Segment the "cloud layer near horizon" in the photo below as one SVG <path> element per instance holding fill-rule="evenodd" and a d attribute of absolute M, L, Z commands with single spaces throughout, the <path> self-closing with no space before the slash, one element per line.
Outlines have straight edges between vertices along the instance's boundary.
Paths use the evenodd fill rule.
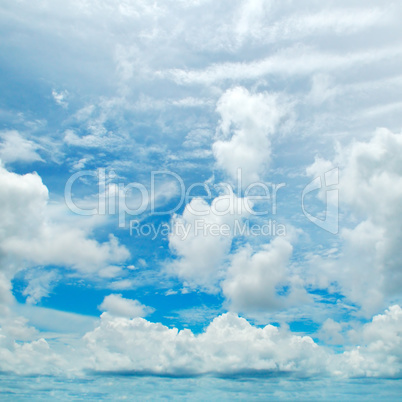
<path fill-rule="evenodd" d="M 292 334 L 289 329 L 273 326 L 257 327 L 232 312 L 217 316 L 202 333 L 197 335 L 186 329 L 179 331 L 175 328 L 169 328 L 159 323 L 153 323 L 142 318 L 125 318 L 103 313 L 97 326 L 80 339 L 46 340 L 20 318 L 4 324 L 0 332 L 0 369 L 25 375 L 38 374 L 61 374 L 80 375 L 89 370 L 97 372 L 188 376 L 206 374 L 231 375 L 264 372 L 279 376 L 285 374 L 297 377 L 318 377 L 322 376 L 400 378 L 402 374 L 401 336 L 402 322 L 402 309 L 396 305 L 391 307 L 382 314 L 375 316 L 372 321 L 350 334 L 350 338 L 359 339 L 363 342 L 355 346 L 351 345 L 341 354 L 336 354 L 329 349 L 314 342 L 311 337 Z M 137 302 L 126 300 L 125 304 L 137 307 Z M 16 343 L 12 338 L 27 340 Z M 125 308 L 122 316 L 127 314 Z"/>

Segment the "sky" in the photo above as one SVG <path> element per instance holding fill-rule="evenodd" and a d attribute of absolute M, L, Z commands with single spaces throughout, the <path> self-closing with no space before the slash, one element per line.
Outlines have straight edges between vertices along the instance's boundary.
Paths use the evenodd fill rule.
<path fill-rule="evenodd" d="M 402 378 L 402 135 L 401 131 L 402 85 L 402 5 L 398 2 L 355 1 L 183 0 L 175 1 L 95 0 L 2 0 L 0 10 L 0 372 L 22 380 L 27 376 L 64 376 L 81 379 L 90 374 L 148 375 L 182 379 L 209 375 L 207 382 L 244 375 L 271 378 L 293 378 L 300 382 L 325 379 L 327 383 L 358 378 L 363 383 Z"/>

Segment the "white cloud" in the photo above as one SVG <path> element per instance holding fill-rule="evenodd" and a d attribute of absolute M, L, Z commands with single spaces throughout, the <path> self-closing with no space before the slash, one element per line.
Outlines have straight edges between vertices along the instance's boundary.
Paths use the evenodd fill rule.
<path fill-rule="evenodd" d="M 0 315 L 2 316 L 6 316 L 9 312 L 9 306 L 14 302 L 14 298 L 12 294 L 11 288 L 12 288 L 10 279 L 9 279 L 11 275 L 9 273 L 3 272 L 0 271 Z"/>
<path fill-rule="evenodd" d="M 0 317 L 0 370 L 7 372 L 13 372 L 19 374 L 44 373 L 61 373 L 60 366 L 66 367 L 67 361 L 61 356 L 50 348 L 46 340 L 41 336 L 40 332 L 28 324 L 28 320 L 8 310 L 7 314 Z"/>
<path fill-rule="evenodd" d="M 187 134 L 183 143 L 184 148 L 201 148 L 206 146 L 210 144 L 211 140 L 211 136 L 212 134 L 210 130 L 206 129 L 198 128 L 199 129 L 194 129 L 192 130 Z"/>
<path fill-rule="evenodd" d="M 12 305 L 11 313 L 8 320 L 8 325 L 10 323 L 21 322 L 23 316 L 24 327 L 22 327 L 22 333 L 26 332 L 31 335 L 25 335 L 26 340 L 36 339 L 41 336 L 51 339 L 55 337 L 73 337 L 73 339 L 78 339 L 83 336 L 86 332 L 91 331 L 99 324 L 99 317 L 91 316 L 42 307 L 32 304 L 24 304 L 16 303 Z M 14 335 L 10 335 L 9 338 L 16 339 Z M 35 328 L 41 328 L 40 333 Z M 16 319 L 13 314 L 17 315 Z"/>
<path fill-rule="evenodd" d="M 0 331 L 0 370 L 23 374 L 65 374 L 76 375 L 88 370 L 103 372 L 131 372 L 176 375 L 219 374 L 226 375 L 265 371 L 275 375 L 287 374 L 305 378 L 326 376 L 345 377 L 386 377 L 399 378 L 402 374 L 402 356 L 401 352 L 402 338 L 402 309 L 396 305 L 391 307 L 383 314 L 374 317 L 371 322 L 354 331 L 358 346 L 352 346 L 342 353 L 336 353 L 315 343 L 311 337 L 292 333 L 288 328 L 269 325 L 262 327 L 253 326 L 246 320 L 232 313 L 223 314 L 215 318 L 203 332 L 197 335 L 187 329 L 181 330 L 150 322 L 142 318 L 129 318 L 103 313 L 95 328 L 86 333 L 81 339 L 57 335 L 44 339 L 34 328 L 27 326 L 27 321 L 19 317 L 3 322 Z M 64 317 L 74 326 L 84 318 L 70 314 Z M 326 328 L 333 336 L 339 333 L 339 327 L 329 323 Z M 61 321 L 63 313 L 56 312 L 49 316 Z M 37 317 L 44 317 L 43 312 L 38 311 Z M 124 302 L 123 315 L 128 305 Z M 122 312 L 119 304 L 118 315 Z M 35 311 L 39 308 L 29 307 Z"/>
<path fill-rule="evenodd" d="M 369 28 L 384 25 L 392 21 L 393 17 L 389 11 L 378 8 L 360 8 L 351 6 L 347 8 L 323 7 L 315 8 L 314 4 L 310 2 L 307 11 L 304 4 L 294 2 L 278 4 L 280 3 L 257 0 L 250 0 L 243 3 L 236 12 L 237 21 L 234 19 L 234 34 L 240 46 L 253 41 L 267 44 L 280 41 L 306 39 L 311 36 L 318 36 L 334 32 L 340 36 L 347 36 L 357 32 L 365 31 Z"/>
<path fill-rule="evenodd" d="M 263 245 L 257 252 L 253 252 L 252 248 L 248 245 L 235 253 L 231 258 L 231 262 L 222 285 L 223 293 L 230 303 L 230 309 L 239 312 L 247 312 L 270 311 L 282 308 L 292 303 L 292 299 L 296 298 L 299 304 L 308 300 L 305 290 L 297 284 L 291 273 L 288 269 L 289 260 L 291 256 L 293 248 L 287 239 L 280 237 L 276 237 L 271 243 Z M 285 295 L 280 295 L 281 290 L 286 287 L 290 288 Z M 297 286 L 294 290 L 293 284 Z"/>
<path fill-rule="evenodd" d="M 27 296 L 26 302 L 30 304 L 35 304 L 39 302 L 43 297 L 48 297 L 53 288 L 56 284 L 60 278 L 58 271 L 52 270 L 49 271 L 40 269 L 33 269 L 28 271 L 24 277 L 28 284 L 24 290 L 22 295 Z"/>
<path fill-rule="evenodd" d="M 66 108 L 68 107 L 68 101 L 67 103 L 66 98 L 68 95 L 68 91 L 63 91 L 57 92 L 56 90 L 52 90 L 52 94 L 53 98 L 58 105 L 63 107 Z"/>
<path fill-rule="evenodd" d="M 14 372 L 21 375 L 36 373 L 61 374 L 67 365 L 64 358 L 52 351 L 48 343 L 45 339 L 41 338 L 31 342 L 22 343 L 24 344 L 14 342 L 13 344 L 8 347 L 3 347 L 0 343 L 0 349 L 1 369 L 6 372 Z M 33 361 L 36 364 L 33 366 Z"/>
<path fill-rule="evenodd" d="M 23 175 L 13 174 L 0 166 L 0 199 L 2 207 L 0 211 L 0 219 L 2 223 L 0 234 L 0 255 L 3 261 L 1 269 L 9 279 L 20 269 L 40 265 L 47 265 L 51 264 L 74 268 L 84 275 L 91 275 L 114 263 L 121 263 L 129 257 L 129 251 L 123 246 L 119 245 L 118 240 L 111 234 L 108 241 L 101 244 L 89 238 L 92 227 L 83 225 L 77 226 L 74 220 L 65 218 L 52 214 L 48 204 L 48 190 L 43 184 L 41 179 L 36 173 Z"/>
<path fill-rule="evenodd" d="M 86 334 L 84 338 L 91 353 L 91 368 L 101 371 L 120 371 L 149 372 L 161 374 L 188 374 L 215 373 L 228 374 L 264 370 L 279 374 L 285 372 L 306 377 L 326 375 L 334 376 L 391 377 L 399 378 L 402 373 L 401 334 L 402 310 L 398 305 L 390 307 L 384 314 L 376 316 L 359 330 L 358 338 L 361 346 L 352 347 L 342 354 L 335 354 L 328 349 L 318 346 L 310 337 L 295 335 L 285 328 L 279 328 L 269 325 L 259 328 L 232 313 L 223 314 L 215 318 L 201 334 L 195 335 L 187 329 L 180 331 L 137 318 L 131 320 L 103 315 L 99 326 L 93 331 Z M 336 336 L 341 327 L 328 323 L 325 329 L 332 333 L 332 340 L 339 341 Z"/>
<path fill-rule="evenodd" d="M 355 377 L 373 377 L 400 378 L 402 373 L 402 310 L 399 305 L 392 306 L 382 314 L 373 317 L 372 321 L 365 325 L 359 334 L 360 341 L 360 345 L 345 352 L 337 359 L 336 373 L 342 375 L 347 375 Z"/>
<path fill-rule="evenodd" d="M 241 169 L 243 187 L 251 183 L 259 180 L 270 162 L 271 156 L 271 144 L 270 137 L 274 134 L 280 120 L 286 112 L 286 107 L 278 105 L 277 96 L 264 93 L 253 94 L 243 87 L 236 87 L 225 92 L 219 100 L 217 106 L 217 111 L 220 115 L 221 119 L 218 131 L 220 139 L 214 142 L 212 149 L 217 162 L 217 166 L 225 171 L 231 179 L 237 180 L 238 169 Z"/>
<path fill-rule="evenodd" d="M 91 127 L 92 134 L 88 134 L 80 137 L 72 130 L 66 130 L 64 138 L 64 142 L 69 145 L 85 148 L 108 148 L 112 147 L 121 146 L 122 142 L 122 138 L 110 132 L 107 132 L 105 128 L 101 125 Z"/>
<path fill-rule="evenodd" d="M 235 315 L 228 313 L 215 318 L 203 334 L 197 335 L 188 330 L 179 331 L 175 328 L 170 329 L 160 324 L 154 324 L 140 318 L 130 320 L 123 318 L 113 318 L 109 316 L 103 316 L 99 327 L 84 336 L 93 359 L 93 369 L 101 371 L 129 371 L 178 374 L 225 373 L 227 374 L 253 370 L 266 370 L 274 373 L 289 372 L 302 372 L 309 375 L 325 370 L 326 354 L 311 338 L 298 336 L 270 325 L 263 328 L 252 327 L 246 320 Z"/>
<path fill-rule="evenodd" d="M 233 237 L 233 228 L 236 221 L 240 222 L 250 214 L 245 207 L 248 200 L 237 198 L 234 194 L 219 196 L 212 201 L 211 205 L 201 198 L 194 198 L 185 208 L 182 215 L 175 215 L 172 220 L 172 230 L 169 236 L 169 248 L 179 257 L 171 263 L 169 270 L 191 287 L 199 286 L 209 291 L 216 291 L 216 283 L 223 274 L 225 260 L 229 253 Z M 251 203 L 246 206 L 251 209 Z"/>
<path fill-rule="evenodd" d="M 73 164 L 72 169 L 77 171 L 82 170 L 85 168 L 87 163 L 93 160 L 93 157 L 89 155 L 85 157 L 80 159 Z"/>
<path fill-rule="evenodd" d="M 322 325 L 321 329 L 318 333 L 318 337 L 328 345 L 334 344 L 335 345 L 342 345 L 345 341 L 344 337 L 342 333 L 343 327 L 341 323 L 337 322 L 330 318 L 327 318 Z"/>
<path fill-rule="evenodd" d="M 402 48 L 398 46 L 385 48 L 380 50 L 372 51 L 363 50 L 359 52 L 347 53 L 342 53 L 319 52 L 308 47 L 299 46 L 292 48 L 286 48 L 269 57 L 259 60 L 254 60 L 248 63 L 240 62 L 229 62 L 213 64 L 204 69 L 194 70 L 173 69 L 169 71 L 158 72 L 158 76 L 170 78 L 179 84 L 200 84 L 209 85 L 225 81 L 229 79 L 233 81 L 248 80 L 253 80 L 261 78 L 268 75 L 281 74 L 285 74 L 289 76 L 300 75 L 309 75 L 313 73 L 323 72 L 327 73 L 341 69 L 350 69 L 362 63 L 373 63 L 380 62 L 394 56 L 400 56 L 402 53 Z"/>
<path fill-rule="evenodd" d="M 99 309 L 117 317 L 133 318 L 138 317 L 144 317 L 152 313 L 155 310 L 140 303 L 140 301 L 123 298 L 121 294 L 112 294 L 105 297 L 103 301 L 99 307 Z"/>
<path fill-rule="evenodd" d="M 339 193 L 341 206 L 349 222 L 358 222 L 351 227 L 344 227 L 341 232 L 342 248 L 340 258 L 324 261 L 321 266 L 328 281 L 335 281 L 339 283 L 342 292 L 351 300 L 362 306 L 364 314 L 368 316 L 380 310 L 388 303 L 401 298 L 402 281 L 400 247 L 402 239 L 402 135 L 393 133 L 385 129 L 379 129 L 369 141 L 354 141 L 348 146 L 338 146 L 338 156 L 331 162 L 319 159 L 308 169 L 308 173 L 313 176 L 321 174 L 332 166 L 340 165 Z M 321 197 L 325 194 L 321 192 Z"/>
<path fill-rule="evenodd" d="M 0 132 L 0 138 L 2 139 L 2 143 L 0 145 L 0 159 L 6 163 L 10 163 L 18 161 L 27 162 L 43 161 L 42 157 L 36 152 L 43 147 L 29 140 L 22 137 L 19 132 L 15 130 L 10 131 L 4 131 Z"/>
<path fill-rule="evenodd" d="M 19 308 L 11 292 L 11 281 L 18 271 L 26 269 L 25 277 L 30 281 L 24 292 L 29 303 L 35 303 L 48 294 L 58 277 L 54 272 L 35 269 L 37 265 L 58 265 L 79 270 L 81 275 L 91 275 L 100 270 L 111 262 L 121 262 L 129 257 L 128 250 L 118 244 L 117 239 L 111 237 L 109 241 L 102 244 L 89 238 L 91 227 L 77 226 L 73 220 L 64 219 L 57 222 L 48 205 L 48 191 L 37 174 L 18 175 L 0 167 L 0 202 L 2 206 L 0 213 L 0 330 L 0 352 L 1 370 L 12 371 L 20 374 L 31 373 L 63 373 L 67 366 L 65 359 L 66 355 L 62 356 L 51 349 L 48 342 L 41 338 L 41 334 L 26 324 L 27 320 L 15 315 L 14 310 Z M 50 310 L 42 309 L 38 315 L 38 310 L 29 310 L 27 315 L 42 328 L 58 329 L 66 330 L 62 323 L 71 318 L 67 313 L 60 319 L 62 314 L 49 314 Z M 83 329 L 87 325 L 82 321 L 78 323 Z M 47 322 L 55 317 L 55 322 L 51 325 Z M 77 330 L 77 327 L 70 327 L 69 331 Z M 16 341 L 33 341 L 17 344 Z M 21 312 L 27 313 L 27 308 Z M 85 322 L 90 322 L 87 318 Z"/>
<path fill-rule="evenodd" d="M 112 290 L 124 290 L 137 288 L 135 287 L 138 286 L 138 281 L 137 281 L 130 279 L 120 279 L 122 280 L 117 280 L 112 282 L 108 284 L 108 288 Z"/>

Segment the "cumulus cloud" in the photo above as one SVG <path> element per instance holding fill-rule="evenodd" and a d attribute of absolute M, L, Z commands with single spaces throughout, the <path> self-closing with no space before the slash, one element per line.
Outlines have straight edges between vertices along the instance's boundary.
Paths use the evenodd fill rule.
<path fill-rule="evenodd" d="M 105 297 L 103 301 L 99 307 L 99 309 L 108 313 L 113 316 L 130 318 L 139 317 L 144 317 L 152 313 L 155 310 L 142 304 L 138 301 L 124 298 L 121 294 L 112 294 Z"/>
<path fill-rule="evenodd" d="M 22 344 L 13 342 L 11 346 L 7 348 L 0 343 L 0 347 L 1 367 L 3 372 L 13 372 L 17 374 L 24 375 L 35 373 L 42 374 L 61 374 L 67 366 L 65 356 L 64 358 L 52 350 L 51 349 L 48 343 L 43 337 L 39 339 L 31 342 L 27 342 Z M 35 367 L 33 367 L 33 362 L 35 362 Z"/>
<path fill-rule="evenodd" d="M 224 314 L 215 318 L 202 334 L 196 335 L 187 329 L 181 330 L 150 322 L 142 318 L 125 318 L 103 313 L 99 324 L 94 330 L 89 332 L 80 340 L 64 340 L 72 344 L 61 348 L 57 343 L 49 342 L 33 331 L 29 335 L 25 321 L 20 323 L 24 336 L 16 336 L 24 342 L 15 343 L 16 334 L 6 333 L 5 327 L 0 330 L 0 370 L 23 374 L 59 374 L 66 371 L 73 375 L 78 374 L 84 370 L 94 370 L 100 372 L 125 372 L 179 375 L 196 375 L 210 373 L 230 375 L 243 372 L 264 371 L 279 375 L 283 373 L 312 376 L 326 370 L 327 352 L 316 344 L 310 337 L 295 335 L 287 330 L 268 325 L 262 328 L 253 326 L 243 318 L 231 313 Z"/>
<path fill-rule="evenodd" d="M 160 324 L 154 324 L 140 318 L 130 320 L 123 318 L 113 318 L 109 316 L 103 316 L 100 326 L 93 331 L 86 334 L 84 338 L 92 355 L 93 361 L 93 369 L 100 371 L 122 371 L 149 372 L 159 374 L 187 374 L 221 373 L 230 374 L 246 371 L 267 371 L 275 373 L 288 372 L 286 373 L 302 372 L 312 374 L 325 370 L 326 353 L 308 336 L 298 336 L 270 325 L 263 328 L 257 328 L 235 314 L 227 313 L 214 319 L 203 334 L 197 335 L 186 329 L 179 331 L 175 328 L 171 329 Z"/>
<path fill-rule="evenodd" d="M 349 299 L 361 305 L 365 314 L 369 316 L 384 307 L 386 303 L 401 297 L 402 282 L 400 245 L 402 240 L 402 135 L 393 133 L 386 129 L 379 129 L 369 141 L 354 141 L 348 146 L 339 146 L 337 157 L 332 161 L 318 159 L 306 170 L 312 176 L 321 174 L 330 167 L 340 165 L 339 193 L 341 206 L 347 217 L 353 216 L 356 223 L 350 227 L 344 227 L 341 232 L 342 252 L 340 258 L 333 261 L 327 261 L 322 265 L 328 278 L 339 283 L 342 291 Z"/>
<path fill-rule="evenodd" d="M 78 270 L 81 275 L 92 275 L 112 262 L 117 263 L 128 259 L 129 253 L 114 237 L 102 244 L 89 238 L 90 228 L 84 229 L 65 219 L 58 222 L 54 220 L 54 214 L 50 214 L 48 203 L 48 190 L 37 173 L 21 175 L 10 172 L 0 166 L 0 203 L 2 207 L 0 211 L 0 356 L 2 371 L 12 371 L 20 374 L 33 373 L 64 373 L 67 366 L 65 360 L 66 354 L 61 354 L 54 350 L 38 331 L 27 324 L 27 320 L 15 314 L 15 310 L 18 306 L 13 296 L 11 281 L 19 271 L 25 270 L 24 277 L 29 282 L 23 293 L 27 298 L 27 303 L 36 303 L 48 295 L 55 283 L 60 277 L 56 270 L 46 270 L 36 266 L 41 265 L 57 265 Z M 42 310 L 39 315 L 40 328 L 46 327 L 45 315 L 49 319 L 48 311 Z M 81 321 L 82 328 L 85 321 Z"/>
<path fill-rule="evenodd" d="M 274 133 L 280 120 L 284 116 L 286 109 L 278 105 L 276 96 L 266 93 L 251 93 L 243 87 L 236 87 L 225 92 L 219 100 L 217 106 L 217 111 L 222 118 L 218 129 L 219 139 L 212 145 L 213 153 L 217 162 L 217 166 L 225 171 L 231 179 L 236 180 L 240 168 L 244 187 L 260 179 L 271 159 L 271 142 L 270 138 Z"/>
<path fill-rule="evenodd" d="M 51 348 L 46 340 L 41 336 L 40 332 L 29 324 L 27 319 L 8 310 L 7 314 L 0 316 L 0 370 L 4 372 L 13 372 L 17 374 L 26 374 L 39 373 L 58 374 L 62 372 L 63 368 L 67 368 L 67 360 L 62 356 Z"/>
<path fill-rule="evenodd" d="M 271 243 L 263 245 L 260 250 L 254 252 L 251 246 L 247 245 L 235 253 L 231 258 L 231 262 L 222 285 L 223 293 L 230 303 L 230 308 L 235 311 L 247 312 L 264 311 L 268 311 L 284 307 L 292 303 L 292 299 L 296 298 L 298 302 L 304 302 L 308 300 L 307 295 L 297 277 L 292 275 L 288 269 L 289 260 L 291 256 L 293 248 L 289 241 L 285 238 L 277 237 Z M 287 289 L 286 293 L 283 289 Z"/>
<path fill-rule="evenodd" d="M 204 200 L 200 198 L 194 198 L 185 208 L 182 215 L 175 215 L 172 220 L 172 230 L 169 236 L 169 248 L 179 257 L 171 263 L 169 269 L 190 286 L 199 286 L 210 291 L 216 291 L 216 282 L 222 275 L 225 260 L 229 253 L 233 237 L 233 229 L 236 221 L 240 222 L 249 215 L 251 204 L 248 200 L 236 197 L 233 193 L 216 197 L 210 205 Z"/>
<path fill-rule="evenodd" d="M 400 378 L 402 373 L 402 310 L 399 305 L 395 305 L 388 308 L 384 314 L 380 314 L 373 317 L 372 321 L 363 326 L 359 334 L 355 334 L 359 339 L 360 345 L 349 350 L 338 357 L 336 374 L 348 375 L 355 377 L 373 377 Z"/>
<path fill-rule="evenodd" d="M 271 375 L 288 375 L 306 378 L 325 376 L 342 377 L 360 377 L 401 378 L 402 372 L 401 337 L 402 311 L 400 306 L 394 305 L 354 332 L 355 346 L 347 347 L 343 353 L 335 353 L 323 346 L 316 344 L 311 337 L 292 333 L 288 328 L 269 325 L 257 327 L 235 314 L 227 313 L 216 317 L 202 333 L 196 335 L 188 329 L 180 330 L 151 322 L 139 317 L 130 318 L 103 313 L 97 326 L 79 339 L 64 338 L 63 344 L 45 339 L 21 318 L 14 319 L 0 329 L 0 370 L 23 374 L 58 374 L 69 372 L 72 376 L 89 369 L 97 372 L 142 373 L 161 375 L 189 375 L 212 374 L 226 375 L 267 372 Z M 327 330 L 334 335 L 340 329 L 329 322 Z"/>
<path fill-rule="evenodd" d="M 111 235 L 108 241 L 101 244 L 90 238 L 91 227 L 80 227 L 66 219 L 54 220 L 55 216 L 51 216 L 48 204 L 48 190 L 37 173 L 21 175 L 10 172 L 0 166 L 0 200 L 2 207 L 0 214 L 1 225 L 0 234 L 0 256 L 2 263 L 1 272 L 7 280 L 11 280 L 16 272 L 24 268 L 30 268 L 40 265 L 55 265 L 71 267 L 85 275 L 91 275 L 102 270 L 111 264 L 124 262 L 129 256 L 128 250 L 119 244 L 117 239 Z M 32 285 L 27 292 L 35 301 L 40 294 L 33 290 L 38 287 Z M 38 278 L 34 281 L 38 286 L 42 279 Z"/>

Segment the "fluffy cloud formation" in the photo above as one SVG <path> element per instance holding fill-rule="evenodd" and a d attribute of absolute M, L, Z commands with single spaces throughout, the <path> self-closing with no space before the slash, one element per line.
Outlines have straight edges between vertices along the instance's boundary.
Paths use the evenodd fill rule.
<path fill-rule="evenodd" d="M 263 328 L 252 327 L 246 320 L 230 313 L 216 317 L 204 332 L 197 336 L 187 329 L 179 331 L 175 328 L 170 329 L 160 324 L 154 324 L 140 318 L 131 320 L 103 316 L 101 325 L 92 332 L 86 334 L 84 338 L 92 355 L 93 361 L 93 369 L 100 371 L 122 371 L 180 374 L 224 373 L 228 374 L 246 371 L 267 371 L 275 373 L 288 372 L 303 372 L 310 375 L 315 374 L 325 369 L 325 352 L 320 349 L 310 337 L 298 336 L 270 325 Z"/>
<path fill-rule="evenodd" d="M 275 309 L 282 308 L 294 302 L 295 297 L 299 302 L 307 301 L 307 295 L 300 283 L 297 277 L 291 274 L 288 269 L 289 260 L 291 256 L 293 248 L 289 241 L 285 238 L 277 237 L 268 244 L 263 245 L 261 249 L 256 252 L 248 245 L 236 252 L 231 258 L 231 262 L 226 275 L 225 279 L 222 284 L 223 293 L 230 302 L 230 308 L 235 311 L 245 312 L 252 311 L 262 311 L 266 312 Z M 286 293 L 283 289 L 287 289 Z"/>
<path fill-rule="evenodd" d="M 41 265 L 57 265 L 70 267 L 79 271 L 81 275 L 91 275 L 104 269 L 110 264 L 124 261 L 130 253 L 112 237 L 109 242 L 101 244 L 89 238 L 90 228 L 85 229 L 65 219 L 58 223 L 51 219 L 48 203 L 48 190 L 36 173 L 21 175 L 10 172 L 0 166 L 0 203 L 2 207 L 0 213 L 0 348 L 1 370 L 24 374 L 33 372 L 42 373 L 62 373 L 67 366 L 64 356 L 51 349 L 48 342 L 31 326 L 27 325 L 27 320 L 15 314 L 16 303 L 12 293 L 11 281 L 18 271 L 25 270 L 24 276 L 28 283 L 23 293 L 27 298 L 27 303 L 36 303 L 47 296 L 53 285 L 60 277 L 56 270 L 47 271 L 36 266 Z M 36 368 L 31 367 L 34 361 Z"/>
<path fill-rule="evenodd" d="M 267 298 L 274 299 L 274 294 L 268 296 L 263 289 L 256 294 L 253 284 L 257 282 L 263 287 L 268 286 L 275 294 L 275 288 L 285 275 L 285 267 L 291 252 L 291 245 L 285 241 L 277 240 L 274 245 L 287 243 L 290 253 L 284 252 L 283 261 L 277 261 L 282 258 L 273 256 L 274 261 L 268 269 L 254 265 L 254 270 L 245 269 L 246 262 L 244 254 L 251 254 L 251 246 L 241 251 L 233 259 L 231 267 L 227 273 L 227 261 L 233 238 L 233 227 L 252 215 L 252 204 L 248 198 L 241 199 L 234 196 L 232 187 L 228 184 L 224 185 L 229 188 L 228 194 L 215 198 L 210 205 L 202 199 L 195 198 L 186 207 L 182 216 L 176 215 L 173 219 L 173 230 L 169 237 L 169 247 L 179 258 L 172 263 L 171 267 L 174 273 L 191 286 L 200 286 L 207 290 L 216 290 L 215 283 L 224 277 L 223 290 L 235 309 L 249 307 L 245 299 L 263 297 L 254 307 L 267 307 Z M 215 141 L 212 147 L 217 166 L 223 170 L 233 181 L 237 180 L 240 170 L 241 182 L 236 184 L 242 188 L 258 180 L 269 164 L 271 151 L 270 137 L 274 132 L 280 120 L 286 112 L 284 108 L 278 106 L 276 97 L 265 93 L 253 94 L 243 87 L 237 87 L 225 92 L 218 101 L 216 110 L 222 117 L 217 131 L 222 139 Z M 251 258 L 256 262 L 263 251 Z M 267 280 L 261 281 L 263 275 Z M 250 306 L 256 304 L 251 301 Z"/>
<path fill-rule="evenodd" d="M 2 371 L 8 372 L 12 372 L 23 375 L 28 375 L 33 373 L 44 374 L 61 374 L 67 365 L 65 359 L 58 354 L 52 351 L 47 341 L 43 338 L 27 343 L 20 344 L 20 343 L 13 342 L 10 347 L 3 347 L 1 336 L 0 338 L 0 354 Z M 32 362 L 35 362 L 36 367 L 32 367 Z"/>
<path fill-rule="evenodd" d="M 57 352 L 51 349 L 48 343 L 35 328 L 29 325 L 27 319 L 15 314 L 9 310 L 4 314 L 0 314 L 0 370 L 4 372 L 13 372 L 19 374 L 46 373 L 51 374 L 61 374 L 63 369 L 67 367 L 67 360 Z"/>
<path fill-rule="evenodd" d="M 117 239 L 111 235 L 110 241 L 100 244 L 95 240 L 89 238 L 91 227 L 81 227 L 67 220 L 56 222 L 50 219 L 50 213 L 48 203 L 48 190 L 43 184 L 41 179 L 36 173 L 21 175 L 10 172 L 0 166 L 0 202 L 2 206 L 0 213 L 1 226 L 0 231 L 0 255 L 1 263 L 0 276 L 2 280 L 4 289 L 11 289 L 8 283 L 18 271 L 25 268 L 51 264 L 70 267 L 75 269 L 84 275 L 91 275 L 97 272 L 102 274 L 102 270 L 106 269 L 112 264 L 120 263 L 128 259 L 129 253 L 125 247 L 119 245 Z M 43 284 L 47 281 L 37 278 L 27 291 L 31 301 L 38 300 L 43 294 L 34 290 L 39 289 L 37 285 Z M 50 282 L 56 278 L 48 278 Z"/>
<path fill-rule="evenodd" d="M 204 199 L 194 198 L 185 208 L 182 215 L 173 216 L 172 225 L 173 229 L 169 236 L 169 247 L 178 257 L 171 265 L 170 269 L 190 286 L 200 286 L 209 291 L 216 290 L 215 284 L 222 276 L 225 260 L 229 253 L 233 237 L 234 224 L 239 223 L 250 214 L 252 204 L 246 199 L 238 198 L 231 193 L 214 198 L 210 206 Z"/>
<path fill-rule="evenodd" d="M 328 279 L 336 281 L 340 284 L 342 292 L 351 300 L 361 305 L 367 317 L 383 308 L 385 304 L 401 298 L 402 281 L 400 244 L 402 240 L 402 135 L 380 128 L 369 141 L 354 141 L 350 146 L 339 147 L 337 156 L 333 162 L 318 159 L 307 171 L 313 176 L 321 174 L 333 166 L 340 165 L 340 176 L 339 187 L 341 207 L 347 212 L 352 213 L 357 224 L 353 227 L 342 229 L 341 234 L 343 250 L 339 260 L 325 262 L 321 265 Z"/>
<path fill-rule="evenodd" d="M 121 294 L 112 294 L 105 297 L 103 301 L 99 307 L 99 309 L 117 317 L 133 318 L 138 317 L 144 317 L 152 313 L 155 310 L 142 304 L 138 301 L 124 298 Z"/>
<path fill-rule="evenodd" d="M 188 329 L 180 330 L 138 318 L 131 319 L 103 313 L 99 325 L 78 340 L 69 339 L 66 346 L 42 338 L 35 330 L 26 326 L 26 321 L 17 319 L 0 329 L 0 370 L 24 374 L 59 374 L 67 372 L 74 375 L 86 370 L 93 370 L 97 372 L 138 373 L 165 375 L 187 375 L 212 374 L 229 375 L 245 373 L 251 374 L 265 372 L 275 376 L 285 374 L 305 378 L 322 376 L 400 378 L 402 374 L 402 357 L 401 353 L 402 335 L 402 309 L 396 304 L 353 333 L 358 346 L 351 347 L 339 355 L 324 347 L 316 344 L 311 337 L 295 334 L 287 329 L 273 326 L 257 327 L 233 313 L 226 313 L 215 318 L 201 334 L 196 335 Z"/>
<path fill-rule="evenodd" d="M 353 348 L 349 351 L 344 352 L 340 358 L 340 362 L 337 373 L 341 374 L 345 374 L 356 377 L 373 377 L 400 378 L 402 373 L 402 308 L 398 305 L 392 306 L 382 314 L 373 317 L 372 321 L 365 325 L 359 334 L 352 334 L 355 338 L 359 339 L 360 346 Z"/>
<path fill-rule="evenodd" d="M 236 87 L 225 92 L 219 100 L 216 109 L 222 118 L 218 130 L 219 138 L 212 146 L 213 152 L 217 162 L 217 166 L 225 171 L 231 179 L 236 180 L 240 168 L 242 176 L 242 185 L 245 186 L 260 179 L 261 175 L 269 164 L 271 157 L 271 143 L 270 138 L 274 133 L 281 118 L 285 114 L 286 110 L 278 105 L 276 96 L 265 93 L 259 93 L 253 94 L 243 87 Z"/>

